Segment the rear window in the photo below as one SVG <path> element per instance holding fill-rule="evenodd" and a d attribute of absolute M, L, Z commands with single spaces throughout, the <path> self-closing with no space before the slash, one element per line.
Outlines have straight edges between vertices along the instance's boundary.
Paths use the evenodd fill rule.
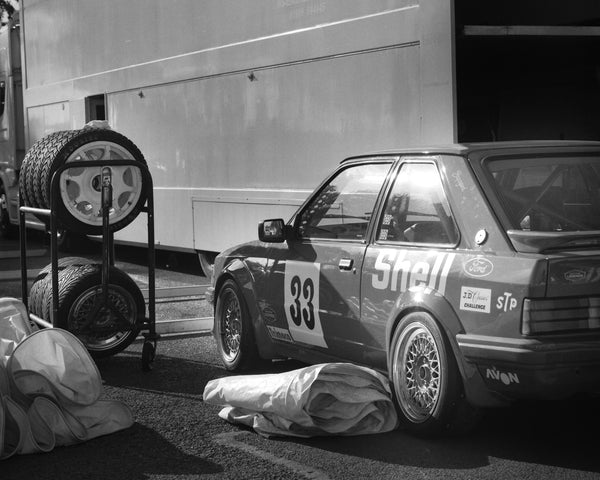
<path fill-rule="evenodd" d="M 510 228 L 526 231 L 542 231 L 547 232 L 600 230 L 600 157 L 544 157 L 542 158 L 515 158 L 489 161 L 484 164 L 494 180 L 497 193 L 511 222 Z"/>

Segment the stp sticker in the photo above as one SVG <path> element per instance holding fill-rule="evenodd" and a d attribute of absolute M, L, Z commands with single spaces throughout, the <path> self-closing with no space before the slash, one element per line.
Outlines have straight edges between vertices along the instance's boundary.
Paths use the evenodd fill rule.
<path fill-rule="evenodd" d="M 491 299 L 491 290 L 489 289 L 471 287 L 461 286 L 460 310 L 479 312 L 490 313 Z"/>
<path fill-rule="evenodd" d="M 327 348 L 323 333 L 319 312 L 319 298 L 320 264 L 294 261 L 286 261 L 285 278 L 284 306 L 290 334 L 294 341 Z"/>

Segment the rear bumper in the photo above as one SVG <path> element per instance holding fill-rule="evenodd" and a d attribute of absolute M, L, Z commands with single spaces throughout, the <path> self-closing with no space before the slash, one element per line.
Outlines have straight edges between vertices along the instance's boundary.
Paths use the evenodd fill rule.
<path fill-rule="evenodd" d="M 476 335 L 458 334 L 457 339 L 460 350 L 467 361 L 476 365 L 487 387 L 510 398 L 560 398 L 579 393 L 600 393 L 600 339 L 569 341 L 543 341 L 531 339 L 509 339 Z"/>

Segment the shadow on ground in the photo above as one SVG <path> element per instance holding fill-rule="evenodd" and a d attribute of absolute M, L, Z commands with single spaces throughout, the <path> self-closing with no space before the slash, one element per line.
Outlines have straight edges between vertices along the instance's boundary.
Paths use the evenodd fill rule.
<path fill-rule="evenodd" d="M 142 480 L 158 475 L 170 476 L 211 474 L 221 472 L 220 466 L 197 455 L 185 454 L 151 428 L 136 424 L 125 431 L 98 438 L 79 445 L 57 448 L 48 454 L 20 455 L 3 461 L 1 465 L 1 478 L 13 480 L 47 479 L 51 480 L 64 479 L 113 479 Z"/>

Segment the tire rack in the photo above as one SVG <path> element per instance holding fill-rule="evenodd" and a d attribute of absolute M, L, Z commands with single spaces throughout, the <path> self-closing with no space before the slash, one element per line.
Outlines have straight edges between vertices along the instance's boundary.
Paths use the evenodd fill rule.
<path fill-rule="evenodd" d="M 60 223 L 56 207 L 59 201 L 59 177 L 66 169 L 79 168 L 130 166 L 141 169 L 144 184 L 148 187 L 146 205 L 140 210 L 147 213 L 148 280 L 148 316 L 144 320 L 141 330 L 149 330 L 143 333 L 144 341 L 142 352 L 142 369 L 146 371 L 151 370 L 156 350 L 156 346 L 159 336 L 156 332 L 155 289 L 154 207 L 153 194 L 153 183 L 147 165 L 129 160 L 91 160 L 89 161 L 74 161 L 63 164 L 54 173 L 51 180 L 50 209 L 33 208 L 22 205 L 22 197 L 19 195 L 19 210 L 21 285 L 22 300 L 28 310 L 28 283 L 27 274 L 25 217 L 27 213 L 50 217 L 50 227 L 51 241 L 50 246 L 51 258 L 52 308 L 53 318 L 58 321 L 55 325 L 30 313 L 31 319 L 40 326 L 48 328 L 54 327 L 68 329 L 58 317 L 58 228 Z M 102 181 L 101 198 L 103 222 L 102 245 L 102 308 L 108 308 L 109 266 L 114 266 L 114 234 L 109 227 L 109 210 L 112 203 L 112 188 L 110 174 L 108 168 L 102 168 Z M 100 309 L 94 309 L 96 314 Z"/>

